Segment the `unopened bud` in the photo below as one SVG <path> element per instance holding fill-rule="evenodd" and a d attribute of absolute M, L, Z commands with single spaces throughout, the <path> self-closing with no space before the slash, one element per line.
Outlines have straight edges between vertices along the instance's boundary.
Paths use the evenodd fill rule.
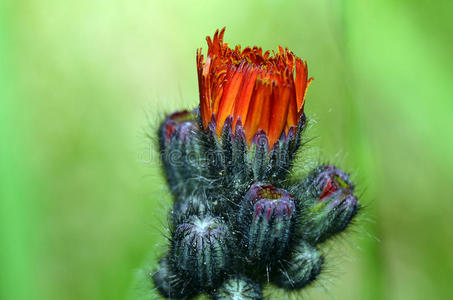
<path fill-rule="evenodd" d="M 249 258 L 256 261 L 270 261 L 279 257 L 286 249 L 291 237 L 291 233 L 296 211 L 295 205 L 292 195 L 285 190 L 277 188 L 275 186 L 259 183 L 253 184 L 241 204 L 238 219 L 246 246 L 246 252 Z"/>
<path fill-rule="evenodd" d="M 187 277 L 191 279 L 192 284 L 207 287 L 212 287 L 222 279 L 229 262 L 229 252 L 230 240 L 228 228 L 221 218 L 208 215 L 199 216 L 191 215 L 182 223 L 176 227 L 172 237 L 171 252 L 172 265 Z"/>
<path fill-rule="evenodd" d="M 200 130 L 197 122 L 198 118 L 197 111 L 188 111 L 186 110 L 173 113 L 167 117 L 159 129 L 159 136 L 160 152 L 166 177 L 170 188 L 174 193 L 179 194 L 183 193 L 187 194 L 192 192 L 196 187 L 196 183 L 203 171 L 202 164 L 202 156 L 199 143 L 199 134 Z"/>
<path fill-rule="evenodd" d="M 305 182 L 301 187 L 296 187 L 297 191 L 293 191 L 302 204 L 301 225 L 303 238 L 309 241 L 316 243 L 322 242 L 334 235 L 344 230 L 356 214 L 359 208 L 357 198 L 353 195 L 354 187 L 350 181 L 349 177 L 346 173 L 332 165 L 328 165 L 319 167 L 312 171 Z"/>
<path fill-rule="evenodd" d="M 156 288 L 163 297 L 171 299 L 187 299 L 196 294 L 189 283 L 182 278 L 179 273 L 174 271 L 171 266 L 168 262 L 168 258 L 164 256 L 159 262 L 159 268 L 152 276 L 153 281 Z"/>
<path fill-rule="evenodd" d="M 317 278 L 321 271 L 323 263 L 323 258 L 318 251 L 318 250 L 306 242 L 302 240 L 295 247 L 289 259 L 285 260 L 282 260 L 281 265 L 273 281 L 279 287 L 289 290 L 296 290 L 302 288 Z"/>

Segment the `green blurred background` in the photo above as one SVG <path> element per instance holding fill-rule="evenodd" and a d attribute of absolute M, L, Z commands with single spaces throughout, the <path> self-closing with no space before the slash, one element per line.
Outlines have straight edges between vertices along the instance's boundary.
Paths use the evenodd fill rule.
<path fill-rule="evenodd" d="M 134 299 L 146 289 L 140 285 L 140 270 L 162 252 L 165 246 L 164 227 L 169 201 L 153 150 L 154 144 L 147 139 L 148 121 L 155 125 L 164 112 L 197 105 L 198 91 L 195 64 L 195 49 L 206 44 L 204 38 L 223 26 L 227 27 L 225 40 L 231 44 L 258 45 L 274 50 L 280 43 L 308 61 L 310 73 L 315 79 L 309 90 L 306 111 L 313 122 L 309 135 L 317 138 L 310 144 L 324 161 L 329 158 L 355 173 L 366 209 L 348 236 L 328 246 L 332 259 L 322 280 L 294 299 L 451 299 L 453 292 L 453 210 L 451 189 L 453 162 L 453 59 L 453 9 L 450 1 L 401 0 L 237 1 L 134 1 L 80 0 L 76 1 L 26 0 L 0 2 L 0 299 L 6 300 L 39 299 L 49 300 Z"/>

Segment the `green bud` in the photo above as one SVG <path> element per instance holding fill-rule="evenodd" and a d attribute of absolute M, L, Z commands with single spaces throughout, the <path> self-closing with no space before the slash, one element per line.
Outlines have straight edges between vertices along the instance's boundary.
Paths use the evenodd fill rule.
<path fill-rule="evenodd" d="M 306 242 L 302 240 L 294 247 L 294 249 L 289 259 L 281 261 L 279 271 L 274 275 L 273 282 L 280 287 L 289 290 L 296 290 L 302 288 L 317 278 L 321 271 L 323 263 L 323 257 L 319 254 L 318 250 Z"/>

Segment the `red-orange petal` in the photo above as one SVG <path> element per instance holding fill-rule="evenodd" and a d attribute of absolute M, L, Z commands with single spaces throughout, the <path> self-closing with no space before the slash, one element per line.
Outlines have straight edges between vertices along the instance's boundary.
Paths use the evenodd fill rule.
<path fill-rule="evenodd" d="M 244 75 L 243 68 L 243 63 L 238 67 L 233 67 L 230 71 L 232 75 L 226 82 L 221 100 L 220 99 L 219 109 L 216 116 L 216 127 L 218 135 L 222 131 L 223 125 L 227 116 L 231 114 L 235 101 L 240 89 L 243 79 Z"/>
<path fill-rule="evenodd" d="M 254 66 L 250 65 L 245 68 L 244 74 L 244 79 L 241 85 L 240 90 L 237 96 L 237 99 L 234 105 L 234 110 L 232 115 L 233 115 L 235 119 L 233 125 L 233 131 L 235 128 L 236 122 L 238 118 L 242 118 L 241 119 L 244 124 L 246 122 L 247 114 L 251 100 L 252 93 L 255 85 L 256 79 L 258 74 L 258 70 Z"/>
<path fill-rule="evenodd" d="M 298 112 L 297 105 L 297 100 L 295 94 L 295 87 L 293 82 L 291 82 L 290 85 L 290 89 L 291 89 L 289 102 L 288 107 L 288 114 L 285 128 L 286 132 L 287 133 L 290 127 L 293 126 L 297 126 L 298 122 L 298 117 L 297 110 Z"/>
<path fill-rule="evenodd" d="M 262 130 L 266 132 L 266 135 L 268 132 L 271 115 L 272 103 L 272 96 L 275 92 L 271 82 L 264 82 L 263 86 L 262 87 L 263 91 L 262 98 L 260 102 L 260 104 L 262 107 L 261 112 L 261 116 L 260 121 L 258 126 L 258 130 Z M 252 133 L 252 138 L 253 136 L 256 132 L 256 131 Z"/>
<path fill-rule="evenodd" d="M 308 73 L 307 66 L 305 62 L 299 58 L 296 58 L 296 65 L 295 86 L 296 91 L 297 107 L 298 111 L 300 111 L 304 105 L 306 89 L 307 89 L 309 83 L 307 79 L 308 75 Z M 310 81 L 311 83 L 311 78 Z"/>
<path fill-rule="evenodd" d="M 269 145 L 273 146 L 275 142 L 279 139 L 285 127 L 287 119 L 290 98 L 290 94 L 291 90 L 289 86 L 280 85 L 278 86 L 274 86 L 273 92 L 272 103 L 271 116 L 269 124 L 269 128 L 267 133 L 269 141 Z"/>
<path fill-rule="evenodd" d="M 202 121 L 204 128 L 207 128 L 207 124 L 210 122 L 211 114 L 210 99 L 206 94 L 208 89 L 207 88 L 205 82 L 205 78 L 203 75 L 203 56 L 201 53 L 201 49 L 198 49 L 197 54 L 197 64 L 198 82 L 199 86 L 200 106 L 200 112 Z"/>
<path fill-rule="evenodd" d="M 271 88 L 269 83 L 265 83 L 259 78 L 255 85 L 254 90 L 252 94 L 251 101 L 247 114 L 246 121 L 244 124 L 244 128 L 246 135 L 247 140 L 249 144 L 257 131 L 258 131 L 263 115 L 262 111 L 264 106 L 263 103 L 265 98 L 270 98 L 271 92 Z"/>

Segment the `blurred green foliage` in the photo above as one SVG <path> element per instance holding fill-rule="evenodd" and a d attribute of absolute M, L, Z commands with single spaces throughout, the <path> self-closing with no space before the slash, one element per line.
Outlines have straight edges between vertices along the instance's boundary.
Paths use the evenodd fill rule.
<path fill-rule="evenodd" d="M 308 61 L 309 72 L 315 79 L 309 90 L 306 111 L 313 121 L 309 135 L 317 138 L 309 146 L 322 148 L 321 161 L 333 157 L 333 162 L 355 172 L 366 208 L 359 222 L 347 237 L 329 246 L 328 252 L 333 261 L 320 282 L 303 294 L 308 299 L 451 299 L 453 274 L 453 205 L 450 191 L 453 145 L 451 116 L 453 112 L 453 37 L 452 5 L 450 1 L 392 0 L 246 1 L 112 1 L 100 0 L 84 1 L 23 0 L 0 2 L 0 298 L 6 300 L 39 299 L 52 300 L 133 299 L 137 291 L 133 279 L 149 258 L 154 259 L 164 250 L 166 213 L 169 201 L 154 150 L 155 145 L 146 138 L 148 119 L 155 126 L 165 112 L 197 105 L 198 91 L 195 67 L 195 48 L 206 47 L 204 37 L 227 25 L 226 41 L 233 45 L 258 45 L 274 50 L 280 43 Z"/>

